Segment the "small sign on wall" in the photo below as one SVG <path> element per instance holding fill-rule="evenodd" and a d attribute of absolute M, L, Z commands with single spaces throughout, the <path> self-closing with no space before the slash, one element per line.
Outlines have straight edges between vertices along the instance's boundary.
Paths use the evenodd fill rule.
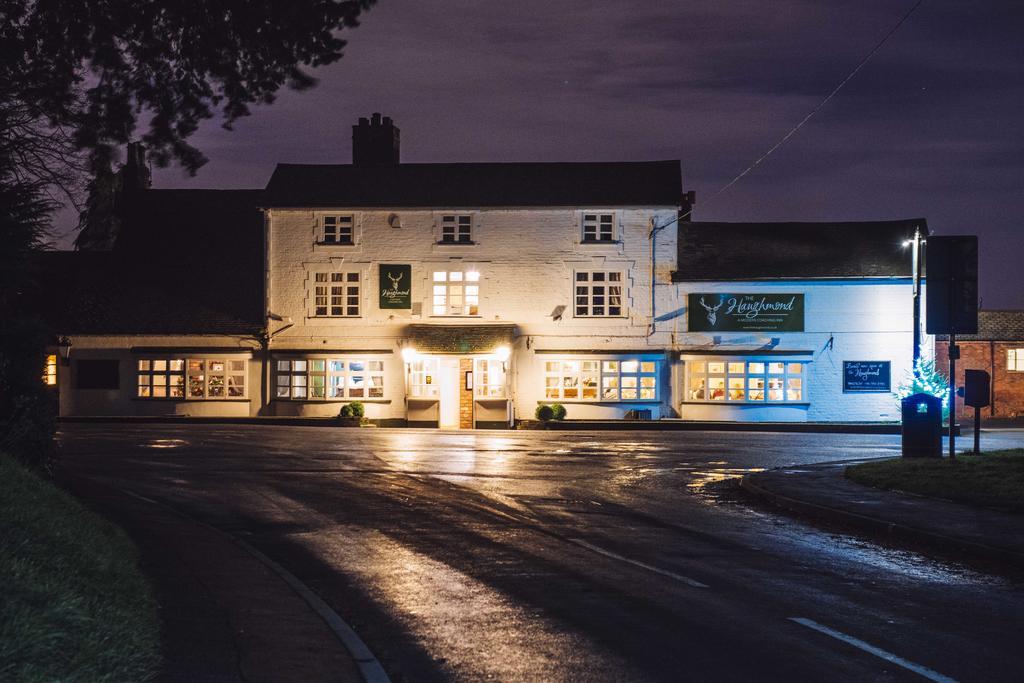
<path fill-rule="evenodd" d="M 891 361 L 843 361 L 843 393 L 891 393 Z"/>
<path fill-rule="evenodd" d="M 740 332 L 763 331 L 796 332 L 804 331 L 804 294 L 800 293 L 689 293 L 688 298 L 688 330 L 692 332 Z"/>
<path fill-rule="evenodd" d="M 411 309 L 412 305 L 411 294 L 411 265 L 405 264 L 379 264 L 379 278 L 378 283 L 380 288 L 379 307 L 383 309 Z"/>

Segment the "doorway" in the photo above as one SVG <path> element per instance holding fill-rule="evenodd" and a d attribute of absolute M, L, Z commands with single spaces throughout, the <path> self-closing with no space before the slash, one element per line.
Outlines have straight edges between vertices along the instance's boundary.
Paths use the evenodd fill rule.
<path fill-rule="evenodd" d="M 441 357 L 439 364 L 439 427 L 443 429 L 458 429 L 460 425 L 460 394 L 459 359 L 454 357 Z"/>

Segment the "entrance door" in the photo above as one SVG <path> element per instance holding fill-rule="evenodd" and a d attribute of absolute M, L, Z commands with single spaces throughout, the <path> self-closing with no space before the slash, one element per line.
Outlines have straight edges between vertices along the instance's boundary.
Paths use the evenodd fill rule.
<path fill-rule="evenodd" d="M 441 357 L 439 365 L 439 427 L 450 429 L 458 429 L 460 412 L 459 407 L 460 392 L 459 369 L 459 359 L 452 357 Z"/>

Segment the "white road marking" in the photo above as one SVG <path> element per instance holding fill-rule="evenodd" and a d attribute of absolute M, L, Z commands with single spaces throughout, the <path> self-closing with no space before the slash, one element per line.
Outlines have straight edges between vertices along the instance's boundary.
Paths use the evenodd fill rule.
<path fill-rule="evenodd" d="M 673 579 L 695 588 L 707 588 L 709 586 L 694 579 L 635 560 L 623 556 L 591 544 L 581 539 L 575 538 L 569 538 L 565 540 L 607 557 L 633 565 L 644 569 Z"/>
<path fill-rule="evenodd" d="M 853 646 L 875 656 L 908 670 L 937 683 L 956 683 L 956 680 L 923 666 L 914 663 L 853 637 L 809 619 L 801 617 L 789 617 L 789 620 L 824 634 Z"/>

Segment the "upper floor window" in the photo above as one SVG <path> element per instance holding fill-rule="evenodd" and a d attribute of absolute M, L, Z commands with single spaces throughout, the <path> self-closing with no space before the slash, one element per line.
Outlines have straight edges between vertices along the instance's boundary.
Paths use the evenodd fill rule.
<path fill-rule="evenodd" d="M 327 244 L 354 245 L 354 217 L 351 215 L 331 215 L 322 217 L 322 226 L 321 243 Z"/>
<path fill-rule="evenodd" d="M 583 213 L 583 242 L 612 242 L 614 239 L 614 214 L 610 213 Z"/>
<path fill-rule="evenodd" d="M 1008 349 L 1008 364 L 1007 366 L 1009 371 L 1013 371 L 1024 372 L 1024 348 L 1018 349 Z"/>
<path fill-rule="evenodd" d="M 623 298 L 623 273 L 619 271 L 577 271 L 575 275 L 575 316 L 580 317 L 622 317 L 624 313 Z"/>
<path fill-rule="evenodd" d="M 313 272 L 314 287 L 313 296 L 313 311 L 315 316 L 336 317 L 358 317 L 360 313 L 361 289 L 361 280 L 359 272 Z"/>
<path fill-rule="evenodd" d="M 480 273 L 476 271 L 434 271 L 433 275 L 432 290 L 432 315 L 457 315 L 474 316 L 479 315 L 479 305 L 480 289 L 479 285 Z"/>
<path fill-rule="evenodd" d="M 472 244 L 472 217 L 469 215 L 443 215 L 441 229 L 441 242 L 447 244 L 453 243 L 458 244 Z"/>

